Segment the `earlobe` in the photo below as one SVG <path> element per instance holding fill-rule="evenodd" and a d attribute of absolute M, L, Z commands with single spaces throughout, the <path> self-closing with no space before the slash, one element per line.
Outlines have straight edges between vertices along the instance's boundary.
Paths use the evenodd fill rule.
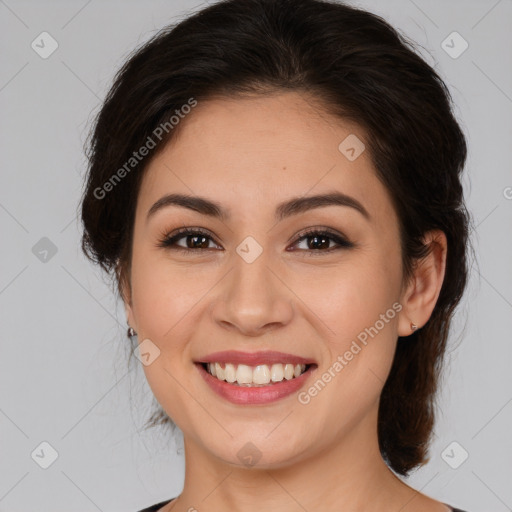
<path fill-rule="evenodd" d="M 408 336 L 427 323 L 434 309 L 441 290 L 445 275 L 447 248 L 446 235 L 440 230 L 431 230 L 424 237 L 424 244 L 430 247 L 429 253 L 416 263 L 414 273 L 407 288 L 404 293 L 401 301 L 403 308 L 400 313 L 398 331 L 398 336 Z"/>

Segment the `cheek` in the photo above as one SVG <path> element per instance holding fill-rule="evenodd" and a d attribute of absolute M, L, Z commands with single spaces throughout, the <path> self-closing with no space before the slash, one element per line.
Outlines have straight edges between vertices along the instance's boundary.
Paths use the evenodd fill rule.
<path fill-rule="evenodd" d="M 373 408 L 378 400 L 392 365 L 397 339 L 397 319 L 401 306 L 398 302 L 396 276 L 389 275 L 383 270 L 362 263 L 351 266 L 350 271 L 333 273 L 330 280 L 320 281 L 314 287 L 310 285 L 307 304 L 329 329 L 325 339 L 323 364 L 315 378 L 299 397 L 300 402 L 308 413 L 311 431 L 328 428 L 333 431 L 344 431 L 353 427 Z"/>
<path fill-rule="evenodd" d="M 394 266 L 389 262 L 377 262 L 378 258 L 371 255 L 360 254 L 328 269 L 307 269 L 300 273 L 289 274 L 289 285 L 305 304 L 304 315 L 308 309 L 321 320 L 333 345 L 342 345 L 349 339 L 353 339 L 364 329 L 374 325 L 392 306 L 399 299 L 400 280 L 398 259 Z M 396 317 L 396 311 L 392 310 L 387 316 L 393 324 Z"/>
<path fill-rule="evenodd" d="M 180 382 L 190 381 L 190 372 L 196 371 L 192 365 L 187 343 L 193 333 L 196 325 L 194 318 L 199 300 L 209 288 L 188 269 L 178 269 L 163 258 L 152 256 L 141 251 L 133 254 L 132 267 L 132 280 L 133 308 L 140 334 L 139 341 L 150 339 L 160 350 L 158 357 L 149 365 L 142 365 L 148 383 L 157 400 L 164 409 L 181 428 L 186 428 L 191 405 L 189 393 L 184 393 Z M 198 391 L 190 389 L 193 395 L 198 397 Z"/>
<path fill-rule="evenodd" d="M 332 400 L 341 404 L 356 396 L 366 396 L 367 400 L 374 400 L 379 394 L 388 374 L 393 360 L 397 337 L 397 318 L 402 306 L 398 303 L 400 283 L 400 272 L 399 257 L 398 252 L 385 259 L 386 255 L 368 254 L 360 254 L 358 258 L 351 258 L 350 264 L 333 267 L 331 271 L 310 275 L 301 285 L 298 280 L 294 287 L 298 296 L 306 298 L 305 302 L 308 309 L 321 319 L 321 325 L 325 328 L 325 363 L 323 371 L 330 371 L 330 375 L 325 376 L 327 380 L 336 375 L 332 380 L 334 385 L 328 386 L 333 394 L 326 402 Z"/>
<path fill-rule="evenodd" d="M 171 263 L 163 257 L 141 253 L 134 254 L 132 268 L 132 280 L 133 308 L 138 324 L 144 332 L 145 336 L 162 341 L 173 337 L 173 333 L 178 329 L 182 320 L 192 313 L 199 300 L 211 287 L 208 280 L 212 280 L 207 275 L 185 266 L 181 267 Z"/>

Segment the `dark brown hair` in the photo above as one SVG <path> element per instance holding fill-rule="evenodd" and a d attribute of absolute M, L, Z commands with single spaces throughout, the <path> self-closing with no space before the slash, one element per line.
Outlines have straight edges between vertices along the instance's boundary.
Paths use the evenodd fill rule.
<path fill-rule="evenodd" d="M 415 52 L 414 45 L 377 15 L 333 1 L 309 0 L 223 0 L 196 13 L 176 25 L 167 27 L 134 52 L 119 71 L 96 119 L 88 147 L 89 169 L 82 203 L 83 249 L 88 257 L 114 276 L 118 286 L 129 274 L 134 216 L 141 178 L 152 157 L 177 134 L 182 123 L 168 129 L 149 156 L 129 169 L 125 166 L 136 150 L 155 138 L 154 131 L 193 99 L 198 102 L 214 98 L 291 91 L 303 93 L 330 114 L 356 122 L 364 131 L 366 147 L 370 154 L 378 176 L 389 192 L 398 215 L 405 282 L 411 277 L 415 262 L 430 251 L 420 240 L 429 229 L 442 229 L 448 240 L 446 274 L 435 309 L 425 326 L 406 338 L 399 338 L 393 365 L 381 396 L 377 432 L 382 456 L 393 470 L 402 475 L 425 462 L 434 423 L 435 398 L 452 315 L 465 289 L 468 271 L 467 256 L 470 217 L 464 203 L 461 177 L 467 153 L 465 137 L 453 114 L 451 94 L 438 74 Z M 173 424 L 161 408 L 151 418 L 150 424 Z"/>

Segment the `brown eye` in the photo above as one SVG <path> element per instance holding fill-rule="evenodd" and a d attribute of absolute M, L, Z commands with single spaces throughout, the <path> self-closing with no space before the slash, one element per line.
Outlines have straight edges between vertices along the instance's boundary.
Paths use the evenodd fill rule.
<path fill-rule="evenodd" d="M 209 245 L 213 240 L 209 233 L 197 228 L 186 228 L 180 230 L 174 234 L 170 235 L 165 235 L 158 243 L 159 247 L 187 252 L 206 250 L 212 249 Z M 183 239 L 185 243 L 177 243 L 182 241 Z"/>
<path fill-rule="evenodd" d="M 342 236 L 329 230 L 325 230 L 313 229 L 301 234 L 299 239 L 294 244 L 294 246 L 305 241 L 305 247 L 299 248 L 298 251 L 303 251 L 317 253 L 322 253 L 331 252 L 340 249 L 354 247 L 354 244 Z M 332 246 L 333 241 L 336 246 Z"/>
<path fill-rule="evenodd" d="M 209 244 L 208 237 L 205 236 L 201 234 L 199 235 L 187 235 L 182 237 L 177 240 L 186 239 L 186 246 L 191 249 L 207 249 Z M 176 244 L 179 245 L 181 244 Z"/>

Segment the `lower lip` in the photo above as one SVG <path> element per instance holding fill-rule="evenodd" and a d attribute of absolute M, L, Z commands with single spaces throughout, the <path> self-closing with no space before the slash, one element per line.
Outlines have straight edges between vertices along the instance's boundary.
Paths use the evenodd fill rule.
<path fill-rule="evenodd" d="M 266 386 L 256 387 L 239 386 L 235 384 L 231 384 L 220 380 L 208 373 L 200 363 L 195 363 L 202 377 L 214 392 L 232 403 L 242 405 L 267 404 L 279 400 L 296 392 L 303 386 L 316 366 L 312 366 L 305 372 L 298 377 L 295 377 L 290 380 L 284 380 L 280 382 Z"/>

